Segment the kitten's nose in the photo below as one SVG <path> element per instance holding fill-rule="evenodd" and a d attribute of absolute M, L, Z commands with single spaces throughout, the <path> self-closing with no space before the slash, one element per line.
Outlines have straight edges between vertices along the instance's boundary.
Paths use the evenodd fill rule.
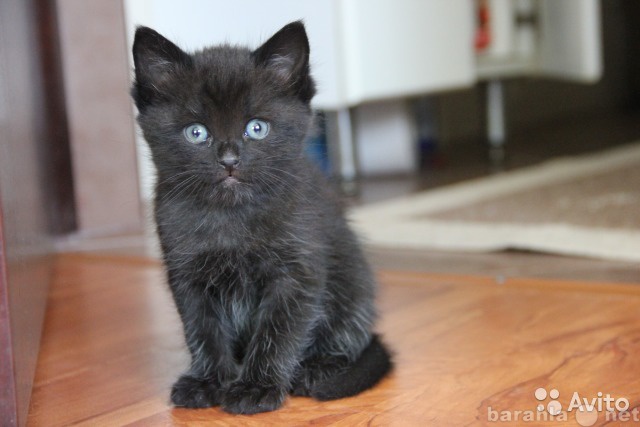
<path fill-rule="evenodd" d="M 237 168 L 240 162 L 240 159 L 235 155 L 231 153 L 227 153 L 217 162 L 228 171 L 229 171 L 233 170 Z"/>

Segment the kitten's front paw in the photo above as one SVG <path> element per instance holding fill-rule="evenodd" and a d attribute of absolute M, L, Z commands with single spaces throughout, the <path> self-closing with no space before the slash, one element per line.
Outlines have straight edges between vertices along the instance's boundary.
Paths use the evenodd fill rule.
<path fill-rule="evenodd" d="M 286 396 L 286 392 L 282 387 L 274 386 L 263 386 L 240 381 L 231 384 L 227 389 L 223 399 L 222 408 L 229 413 L 240 414 L 252 414 L 271 411 L 278 409 L 283 403 Z"/>
<path fill-rule="evenodd" d="M 174 405 L 178 407 L 195 408 L 205 408 L 220 405 L 221 401 L 221 394 L 219 386 L 211 382 L 204 379 L 198 378 L 185 374 L 180 377 L 177 382 L 173 385 L 171 393 L 171 400 Z"/>

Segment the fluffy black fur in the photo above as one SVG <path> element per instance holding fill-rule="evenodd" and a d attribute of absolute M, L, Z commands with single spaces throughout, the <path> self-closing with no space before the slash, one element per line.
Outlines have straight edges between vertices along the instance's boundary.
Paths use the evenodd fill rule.
<path fill-rule="evenodd" d="M 316 90 L 309 72 L 309 47 L 303 23 L 291 22 L 255 51 L 229 46 L 212 47 L 189 55 L 152 29 L 141 27 L 137 30 L 133 49 L 136 79 L 131 93 L 139 110 L 138 120 L 150 147 L 157 170 L 155 216 L 171 291 L 183 323 L 186 342 L 191 354 L 191 367 L 175 382 L 170 397 L 176 406 L 199 408 L 220 405 L 228 412 L 248 414 L 278 409 L 288 393 L 325 400 L 353 395 L 374 385 L 391 367 L 388 351 L 373 332 L 375 282 L 357 240 L 345 221 L 339 200 L 322 175 L 303 157 L 303 142 L 312 126 L 312 113 L 309 103 Z M 264 140 L 253 140 L 245 132 L 246 124 L 255 117 L 270 123 L 270 132 Z M 205 126 L 210 134 L 206 142 L 195 144 L 187 141 L 182 129 L 196 122 Z"/>

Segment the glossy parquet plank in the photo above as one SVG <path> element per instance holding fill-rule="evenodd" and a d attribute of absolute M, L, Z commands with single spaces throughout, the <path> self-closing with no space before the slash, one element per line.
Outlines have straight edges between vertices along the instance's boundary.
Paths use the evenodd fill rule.
<path fill-rule="evenodd" d="M 599 392 L 628 400 L 640 420 L 640 291 L 640 286 L 528 279 L 507 279 L 504 283 L 483 277 L 385 271 L 379 273 L 381 318 L 379 328 L 395 354 L 396 370 L 375 388 L 356 397 L 330 402 L 319 402 L 302 398 L 290 398 L 280 411 L 247 417 L 231 416 L 217 409 L 197 410 L 173 409 L 168 404 L 168 389 L 188 361 L 178 320 L 165 285 L 161 267 L 154 261 L 113 256 L 64 255 L 58 259 L 54 284 L 51 291 L 28 426 L 84 425 L 88 426 L 235 425 L 258 426 L 307 425 L 390 425 L 407 426 L 522 425 L 522 419 L 515 421 L 516 412 L 539 416 L 534 391 L 539 387 L 560 392 L 558 400 L 566 410 L 574 392 L 591 400 Z M 528 425 L 577 426 L 574 410 L 565 421 L 543 417 Z M 495 415 L 512 418 L 510 422 L 492 420 Z M 606 421 L 604 412 L 599 414 L 598 425 Z"/>

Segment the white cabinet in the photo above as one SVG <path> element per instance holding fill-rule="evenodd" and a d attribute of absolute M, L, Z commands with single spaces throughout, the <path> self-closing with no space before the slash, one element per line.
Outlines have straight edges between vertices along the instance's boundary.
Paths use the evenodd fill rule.
<path fill-rule="evenodd" d="M 320 109 L 338 109 L 367 101 L 421 94 L 472 85 L 479 79 L 518 75 L 545 75 L 585 81 L 595 81 L 601 73 L 599 1 L 595 0 L 284 0 L 181 0 L 125 0 L 129 29 L 132 35 L 135 25 L 149 25 L 187 49 L 197 49 L 213 44 L 228 42 L 256 47 L 288 22 L 300 19 L 305 21 L 310 40 L 312 68 L 320 89 L 313 104 Z M 491 41 L 481 54 L 477 54 L 474 45 L 478 10 L 483 4 L 488 9 Z"/>
<path fill-rule="evenodd" d="M 473 13 L 469 1 L 433 0 L 337 0 L 335 3 L 340 15 L 338 38 L 341 49 L 342 62 L 340 72 L 346 104 L 352 105 L 365 101 L 426 93 L 471 85 L 475 80 L 473 42 Z"/>
<path fill-rule="evenodd" d="M 493 80 L 513 76 L 552 76 L 592 83 L 602 75 L 599 0 L 233 0 L 124 0 L 131 39 L 136 25 L 150 26 L 189 51 L 224 42 L 256 47 L 283 26 L 291 21 L 303 19 L 310 39 L 312 72 L 317 82 L 318 92 L 312 103 L 317 108 L 338 113 L 331 115 L 339 125 L 339 150 L 342 161 L 339 173 L 346 178 L 354 177 L 356 159 L 351 140 L 350 108 L 366 102 L 420 95 L 470 86 L 481 80 Z M 479 10 L 486 7 L 490 42 L 480 51 L 475 47 Z M 496 142 L 502 138 L 500 114 L 495 114 L 489 119 Z M 410 122 L 408 118 L 400 120 L 398 111 L 389 120 L 390 126 Z M 499 113 L 499 90 L 493 90 L 496 108 L 490 109 Z M 401 145 L 410 149 L 414 141 L 404 141 Z M 385 125 L 376 112 L 377 127 Z M 355 123 L 356 131 L 367 124 Z M 140 164 L 141 170 L 149 170 L 148 165 Z"/>
<path fill-rule="evenodd" d="M 536 71 L 540 74 L 552 77 L 561 77 L 586 82 L 592 82 L 600 78 L 602 73 L 601 30 L 600 3 L 596 0 L 540 0 L 540 7 L 539 52 Z"/>
<path fill-rule="evenodd" d="M 334 110 L 372 100 L 437 91 L 471 85 L 475 79 L 473 48 L 473 10 L 470 0 L 271 0 L 182 0 L 126 0 L 129 28 L 132 34 L 137 24 L 152 27 L 184 48 L 194 50 L 213 44 L 228 42 L 256 47 L 288 22 L 303 18 L 310 38 L 312 71 L 318 83 L 318 93 L 313 102 L 317 108 Z"/>
<path fill-rule="evenodd" d="M 488 18 L 489 45 L 480 49 L 476 55 L 477 61 L 476 74 L 479 79 L 488 79 L 515 76 L 542 76 L 566 79 L 587 83 L 596 81 L 602 74 L 601 46 L 600 3 L 596 0 L 485 0 L 476 2 L 476 8 L 485 8 Z"/>

